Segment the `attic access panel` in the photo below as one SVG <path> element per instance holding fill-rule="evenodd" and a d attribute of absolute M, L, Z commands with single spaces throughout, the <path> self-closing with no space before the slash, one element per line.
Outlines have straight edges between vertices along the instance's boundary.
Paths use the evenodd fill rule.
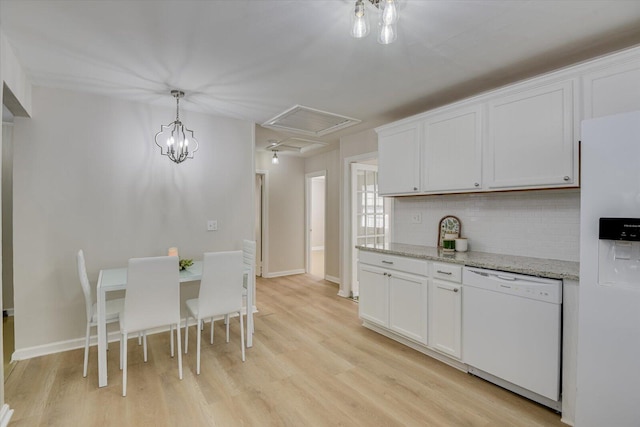
<path fill-rule="evenodd" d="M 360 120 L 303 106 L 297 105 L 262 124 L 263 127 L 279 130 L 284 130 L 319 137 L 356 124 L 361 122 Z"/>

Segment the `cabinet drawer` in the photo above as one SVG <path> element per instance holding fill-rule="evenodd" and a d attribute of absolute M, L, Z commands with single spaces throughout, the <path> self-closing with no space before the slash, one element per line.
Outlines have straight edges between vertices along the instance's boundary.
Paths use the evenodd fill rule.
<path fill-rule="evenodd" d="M 453 282 L 458 283 L 462 283 L 462 266 L 460 265 L 439 263 L 433 263 L 433 277 L 439 279 Z"/>
<path fill-rule="evenodd" d="M 365 251 L 359 250 L 359 262 L 380 267 L 387 269 L 399 270 L 405 272 L 424 276 L 428 276 L 428 264 L 426 260 L 423 260 L 412 258 Z"/>

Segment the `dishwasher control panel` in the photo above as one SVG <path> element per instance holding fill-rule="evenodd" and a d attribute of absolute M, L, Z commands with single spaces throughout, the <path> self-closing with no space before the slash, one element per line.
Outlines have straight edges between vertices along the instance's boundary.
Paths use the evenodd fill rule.
<path fill-rule="evenodd" d="M 492 291 L 558 304 L 562 303 L 562 280 L 548 279 L 499 271 L 468 267 L 463 268 L 463 285 L 470 286 Z"/>

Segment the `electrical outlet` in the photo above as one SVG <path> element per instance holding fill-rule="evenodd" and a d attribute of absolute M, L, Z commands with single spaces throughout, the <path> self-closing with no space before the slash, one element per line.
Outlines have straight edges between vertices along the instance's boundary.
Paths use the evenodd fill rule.
<path fill-rule="evenodd" d="M 207 222 L 207 231 L 217 231 L 218 229 L 218 227 L 217 220 L 210 220 L 208 221 Z"/>
<path fill-rule="evenodd" d="M 421 219 L 421 214 L 419 213 L 414 213 L 411 218 L 411 222 L 414 224 L 420 224 L 422 220 Z"/>

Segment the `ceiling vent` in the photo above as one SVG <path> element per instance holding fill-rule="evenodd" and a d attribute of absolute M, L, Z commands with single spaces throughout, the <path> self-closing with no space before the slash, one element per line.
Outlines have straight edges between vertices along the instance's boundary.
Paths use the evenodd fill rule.
<path fill-rule="evenodd" d="M 291 137 L 284 140 L 280 141 L 269 140 L 270 144 L 267 148 L 268 150 L 272 150 L 296 152 L 302 154 L 329 145 L 325 142 L 317 141 L 293 137 Z"/>
<path fill-rule="evenodd" d="M 289 131 L 307 135 L 319 137 L 356 124 L 361 122 L 360 120 L 298 105 L 296 105 L 262 124 L 263 127 L 279 130 Z"/>

